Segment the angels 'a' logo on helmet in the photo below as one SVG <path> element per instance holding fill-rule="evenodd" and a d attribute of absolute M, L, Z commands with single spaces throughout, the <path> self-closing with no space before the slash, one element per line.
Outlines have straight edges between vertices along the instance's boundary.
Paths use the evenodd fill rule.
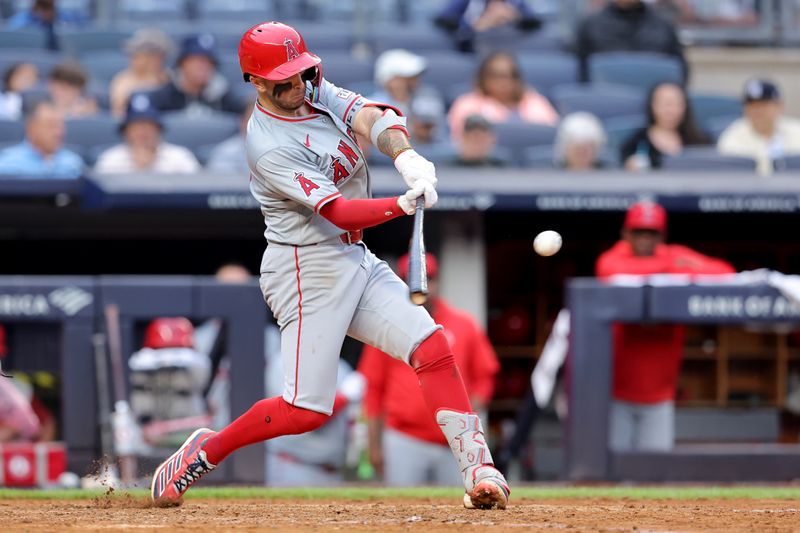
<path fill-rule="evenodd" d="M 284 45 L 286 49 L 287 55 L 287 62 L 292 60 L 296 58 L 300 55 L 291 39 L 287 38 L 284 42 Z"/>

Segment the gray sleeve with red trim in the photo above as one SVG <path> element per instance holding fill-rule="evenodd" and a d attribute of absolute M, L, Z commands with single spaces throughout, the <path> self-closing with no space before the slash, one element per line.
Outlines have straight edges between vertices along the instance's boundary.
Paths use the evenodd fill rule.
<path fill-rule="evenodd" d="M 257 170 L 268 188 L 277 195 L 298 203 L 316 212 L 327 203 L 342 195 L 328 177 L 316 170 L 311 162 L 300 152 L 292 149 L 282 148 L 276 148 L 262 155 L 257 161 Z"/>
<path fill-rule="evenodd" d="M 403 115 L 398 109 L 391 105 L 373 101 L 349 90 L 340 88 L 323 78 L 320 88 L 319 97 L 320 102 L 334 114 L 344 121 L 347 126 L 352 128 L 354 119 L 358 111 L 365 107 L 373 106 L 393 109 L 399 117 Z"/>

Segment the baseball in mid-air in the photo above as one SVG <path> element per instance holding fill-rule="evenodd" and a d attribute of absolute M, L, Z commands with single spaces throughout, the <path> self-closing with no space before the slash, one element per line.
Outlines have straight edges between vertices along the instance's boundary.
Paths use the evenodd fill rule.
<path fill-rule="evenodd" d="M 533 242 L 533 247 L 536 253 L 541 256 L 551 256 L 557 253 L 560 249 L 562 245 L 562 238 L 560 234 L 555 231 L 550 230 L 546 230 L 537 235 Z"/>

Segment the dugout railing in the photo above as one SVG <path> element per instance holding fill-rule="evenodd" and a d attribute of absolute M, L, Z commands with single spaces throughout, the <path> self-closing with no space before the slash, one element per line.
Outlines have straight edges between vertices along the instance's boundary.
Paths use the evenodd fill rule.
<path fill-rule="evenodd" d="M 613 452 L 608 447 L 612 365 L 612 338 L 611 327 L 614 322 L 627 323 L 737 324 L 800 324 L 800 305 L 793 303 L 774 288 L 765 284 L 666 284 L 635 286 L 612 285 L 588 278 L 578 278 L 567 281 L 566 300 L 571 313 L 571 346 L 567 364 L 569 411 L 567 423 L 565 476 L 571 481 L 618 480 L 650 482 L 673 481 L 711 481 L 730 482 L 753 481 L 786 481 L 798 478 L 800 470 L 800 445 L 775 443 L 684 447 L 678 446 L 669 453 Z"/>
<path fill-rule="evenodd" d="M 56 365 L 61 384 L 61 437 L 68 447 L 68 469 L 83 475 L 92 471 L 94 461 L 101 457 L 100 424 L 96 370 L 92 340 L 93 334 L 105 330 L 103 309 L 110 303 L 119 308 L 122 352 L 124 360 L 141 347 L 137 334 L 150 319 L 166 316 L 183 316 L 195 321 L 218 318 L 223 324 L 222 349 L 230 360 L 230 385 L 229 402 L 231 414 L 242 412 L 264 396 L 265 347 L 264 332 L 269 317 L 257 282 L 242 284 L 220 284 L 210 277 L 188 276 L 0 276 L 0 323 L 12 328 L 19 324 L 40 323 L 50 324 L 55 332 L 55 351 L 60 360 Z M 210 476 L 212 481 L 263 484 L 265 476 L 264 446 L 250 446 L 234 456 Z M 163 456 L 141 457 L 139 474 L 143 475 L 152 470 Z M 26 357 L 26 348 L 32 344 L 23 340 L 11 347 L 11 356 Z"/>

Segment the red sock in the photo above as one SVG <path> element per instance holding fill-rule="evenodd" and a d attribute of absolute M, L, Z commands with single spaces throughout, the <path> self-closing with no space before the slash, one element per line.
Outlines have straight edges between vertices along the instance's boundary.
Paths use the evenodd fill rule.
<path fill-rule="evenodd" d="M 437 330 L 417 347 L 411 357 L 411 363 L 418 376 L 423 395 L 430 410 L 434 417 L 437 411 L 443 408 L 463 412 L 472 412 L 472 408 L 459 370 L 455 362 L 449 343 L 441 330 Z"/>
<path fill-rule="evenodd" d="M 203 444 L 203 449 L 206 453 L 209 462 L 216 465 L 235 450 L 248 445 L 280 436 L 304 433 L 320 427 L 329 419 L 327 415 L 291 405 L 280 396 L 258 401 L 246 412 L 222 430 L 211 437 Z"/>

